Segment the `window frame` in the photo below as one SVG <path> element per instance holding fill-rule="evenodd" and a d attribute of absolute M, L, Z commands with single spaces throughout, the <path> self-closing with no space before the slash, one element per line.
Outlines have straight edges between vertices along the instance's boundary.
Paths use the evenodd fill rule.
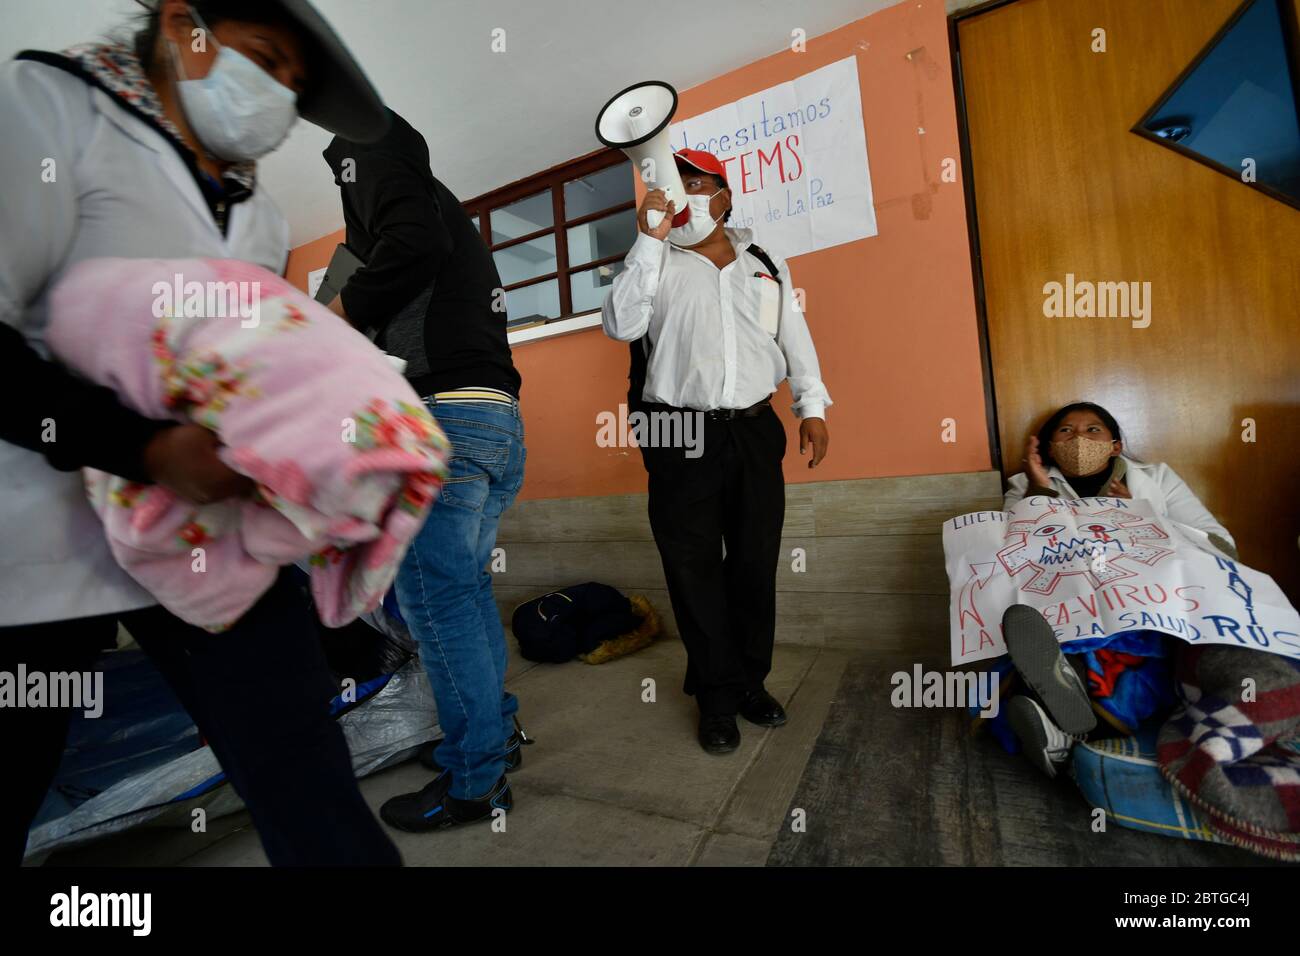
<path fill-rule="evenodd" d="M 620 151 L 608 147 L 463 202 L 462 206 L 471 218 L 477 215 L 480 234 L 491 253 L 552 235 L 555 239 L 556 270 L 501 287 L 507 292 L 555 280 L 559 291 L 560 314 L 544 321 L 548 324 L 597 311 L 574 312 L 571 281 L 573 276 L 624 260 L 626 252 L 600 258 L 572 267 L 569 262 L 568 229 L 636 208 L 636 198 L 572 219 L 565 219 L 564 184 L 631 161 Z M 551 227 L 493 244 L 491 228 L 491 212 L 547 190 L 551 192 L 553 221 Z M 635 175 L 629 167 L 629 176 Z"/>

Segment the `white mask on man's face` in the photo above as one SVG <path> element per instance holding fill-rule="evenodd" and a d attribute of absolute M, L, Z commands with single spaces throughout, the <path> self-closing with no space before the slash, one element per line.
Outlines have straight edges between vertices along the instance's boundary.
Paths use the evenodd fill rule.
<path fill-rule="evenodd" d="M 207 76 L 199 79 L 184 79 L 179 52 L 169 39 L 177 73 L 177 95 L 189 126 L 204 148 L 215 158 L 231 162 L 258 159 L 278 147 L 287 137 L 297 118 L 297 94 L 283 85 L 258 65 L 231 47 L 222 45 Z M 191 15 L 215 43 L 213 33 L 191 10 Z"/>
<path fill-rule="evenodd" d="M 681 247 L 689 247 L 703 243 L 713 232 L 720 217 L 712 217 L 711 212 L 711 200 L 724 190 L 719 188 L 715 193 L 710 195 L 696 194 L 688 195 L 687 200 L 690 216 L 683 226 L 671 228 L 669 235 L 670 241 Z"/>

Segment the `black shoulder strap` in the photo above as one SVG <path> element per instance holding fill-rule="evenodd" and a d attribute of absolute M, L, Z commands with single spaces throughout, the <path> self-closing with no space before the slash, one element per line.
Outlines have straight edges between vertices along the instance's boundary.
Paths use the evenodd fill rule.
<path fill-rule="evenodd" d="M 629 399 L 628 404 L 630 409 L 634 408 L 642 403 L 648 364 L 648 355 L 650 346 L 648 334 L 629 343 L 631 361 L 629 375 Z"/>
<path fill-rule="evenodd" d="M 651 347 L 648 335 L 629 343 L 630 348 L 629 395 L 629 407 L 641 403 L 646 379 L 649 352 Z M 779 272 L 774 262 L 766 251 L 756 244 L 751 243 L 745 250 L 760 260 L 777 283 L 781 284 Z"/>
<path fill-rule="evenodd" d="M 747 252 L 760 260 L 767 268 L 772 278 L 780 285 L 781 281 L 778 270 L 770 256 L 760 246 L 751 243 L 747 248 Z"/>

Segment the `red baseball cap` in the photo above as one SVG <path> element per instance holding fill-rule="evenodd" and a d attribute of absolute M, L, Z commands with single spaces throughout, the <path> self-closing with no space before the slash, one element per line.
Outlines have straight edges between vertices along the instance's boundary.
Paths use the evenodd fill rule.
<path fill-rule="evenodd" d="M 724 167 L 715 155 L 705 151 L 684 148 L 676 151 L 674 155 L 680 163 L 684 163 L 706 173 L 722 176 L 724 182 L 728 182 Z"/>

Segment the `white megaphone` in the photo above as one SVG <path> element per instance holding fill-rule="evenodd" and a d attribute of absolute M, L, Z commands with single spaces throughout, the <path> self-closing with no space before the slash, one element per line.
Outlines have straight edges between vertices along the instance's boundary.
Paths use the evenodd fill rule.
<path fill-rule="evenodd" d="M 666 82 L 647 81 L 632 85 L 611 98 L 600 111 L 596 120 L 596 137 L 605 145 L 623 151 L 631 160 L 649 190 L 662 189 L 668 200 L 675 203 L 674 232 L 684 226 L 691 220 L 687 198 L 668 137 L 668 129 L 676 110 L 678 99 L 676 90 Z M 652 230 L 660 225 L 664 214 L 657 210 L 648 210 L 647 223 Z"/>

